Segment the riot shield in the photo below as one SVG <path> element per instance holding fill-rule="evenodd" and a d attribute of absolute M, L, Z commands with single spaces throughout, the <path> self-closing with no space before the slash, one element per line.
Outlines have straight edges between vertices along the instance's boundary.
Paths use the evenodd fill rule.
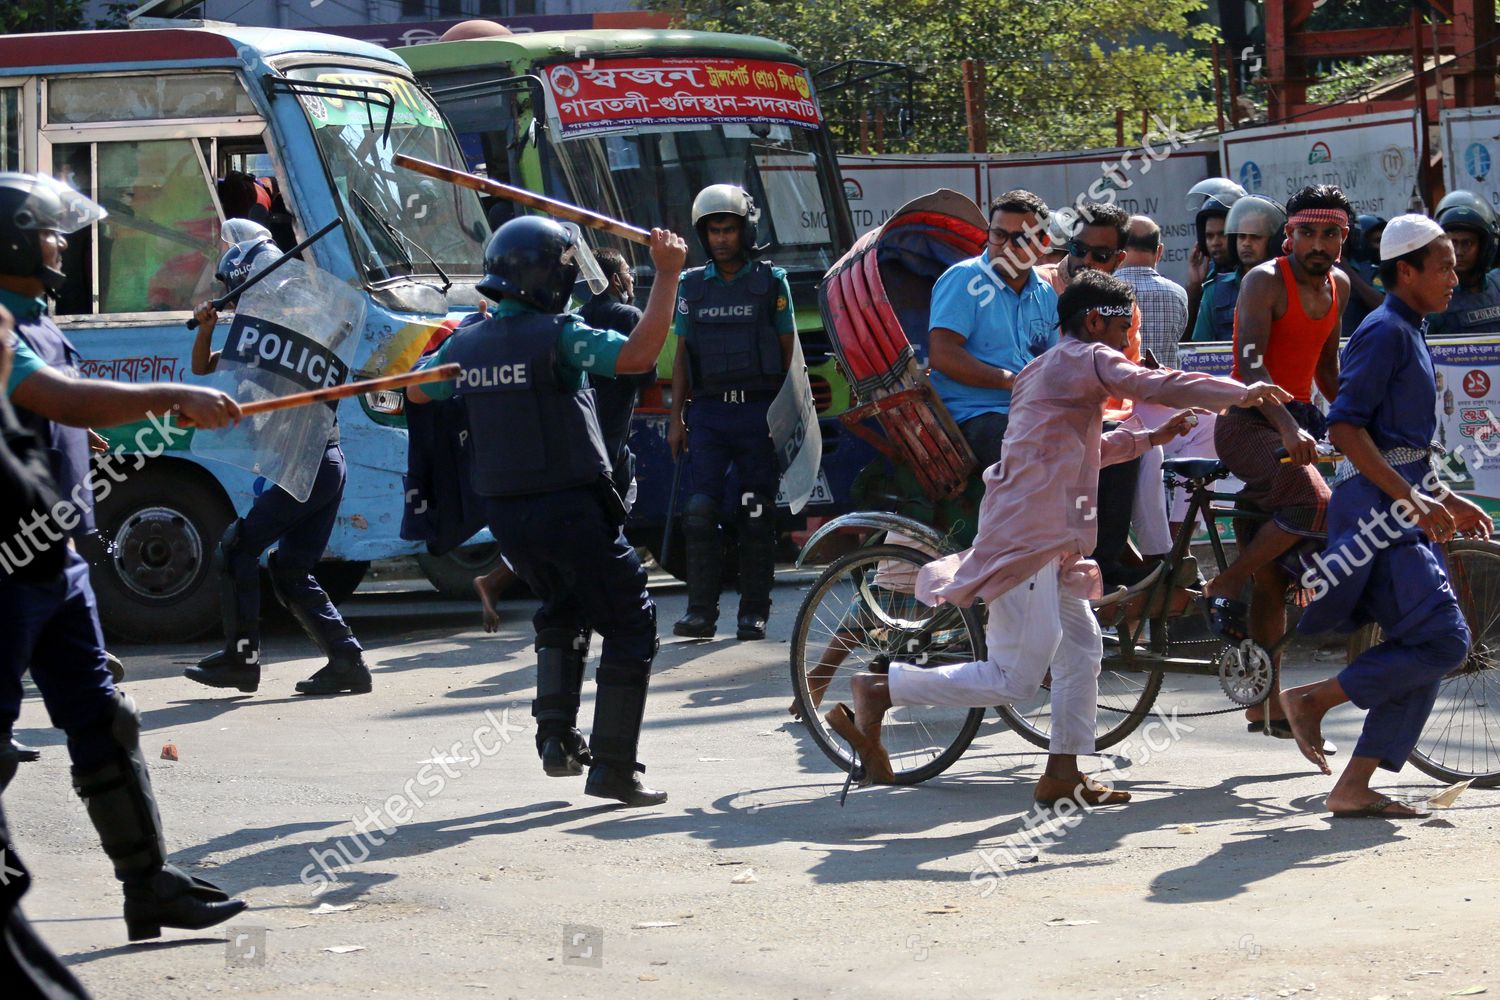
<path fill-rule="evenodd" d="M 790 366 L 782 386 L 768 410 L 767 420 L 781 475 L 781 492 L 793 514 L 799 513 L 808 502 L 817 486 L 822 456 L 822 440 L 811 387 L 799 338 L 794 334 L 793 349 Z"/>
<path fill-rule="evenodd" d="M 363 296 L 343 282 L 298 260 L 292 260 L 242 295 L 224 342 L 218 367 L 207 382 L 244 404 L 347 382 L 363 324 L 365 307 Z M 244 468 L 280 486 L 299 501 L 307 500 L 333 425 L 336 404 L 322 404 L 256 414 L 220 431 L 196 431 L 190 446 L 194 454 Z"/>

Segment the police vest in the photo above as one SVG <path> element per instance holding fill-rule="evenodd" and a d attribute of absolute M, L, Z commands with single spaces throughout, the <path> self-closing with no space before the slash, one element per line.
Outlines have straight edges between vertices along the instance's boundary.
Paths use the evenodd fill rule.
<path fill-rule="evenodd" d="M 684 339 L 688 352 L 694 391 L 723 392 L 734 390 L 778 390 L 784 379 L 781 344 L 775 326 L 776 300 L 780 287 L 768 263 L 752 261 L 733 282 L 709 282 L 704 266 L 687 271 L 680 284 L 679 314 L 688 316 L 690 334 Z"/>
<path fill-rule="evenodd" d="M 1456 288 L 1439 323 L 1431 324 L 1433 331 L 1449 334 L 1492 333 L 1500 332 L 1500 274 L 1489 272 L 1479 292 L 1471 292 Z"/>
<path fill-rule="evenodd" d="M 567 386 L 558 381 L 554 368 L 558 336 L 571 317 L 557 314 L 526 313 L 513 316 L 496 316 L 462 329 L 450 342 L 443 359 L 461 365 L 455 388 L 466 404 L 471 438 L 471 477 L 475 493 L 486 496 L 513 496 L 542 493 L 598 483 L 610 474 L 591 389 Z"/>
<path fill-rule="evenodd" d="M 1213 335 L 1215 340 L 1232 340 L 1234 335 L 1234 315 L 1241 284 L 1241 279 L 1237 275 L 1222 276 L 1215 282 L 1211 313 L 1211 321 L 1213 325 Z"/>
<path fill-rule="evenodd" d="M 87 430 L 54 422 L 16 405 L 17 418 L 48 449 L 49 465 L 61 499 L 79 503 L 80 521 L 70 533 L 76 539 L 94 533 L 93 495 L 89 480 L 91 457 Z M 76 377 L 82 356 L 50 318 L 44 315 L 33 320 L 17 322 L 17 334 L 49 366 L 64 374 Z"/>

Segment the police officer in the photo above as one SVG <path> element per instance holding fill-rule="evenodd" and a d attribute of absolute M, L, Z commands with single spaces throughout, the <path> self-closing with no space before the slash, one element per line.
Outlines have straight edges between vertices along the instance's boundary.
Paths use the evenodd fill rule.
<path fill-rule="evenodd" d="M 200 930 L 229 918 L 246 908 L 217 887 L 169 865 L 155 797 L 139 742 L 139 713 L 133 702 L 115 688 L 107 662 L 87 565 L 58 529 L 69 527 L 60 515 L 55 526 L 46 518 L 33 518 L 0 569 L 0 734 L 8 734 L 20 710 L 23 675 L 29 666 L 52 723 L 66 732 L 74 785 L 124 888 L 126 925 L 131 941 L 158 936 L 163 926 Z M 18 335 L 6 389 L 22 423 L 55 452 L 51 471 L 61 498 L 81 497 L 89 492 L 88 480 L 77 478 L 89 463 L 87 432 L 59 427 L 111 426 L 174 413 L 195 425 L 213 429 L 239 417 L 239 406 L 219 391 L 176 384 L 123 384 L 70 377 L 49 361 L 72 349 L 46 312 L 45 297 L 62 289 L 65 235 L 103 219 L 105 212 L 93 202 L 45 175 L 0 174 L 0 301 L 15 317 Z M 38 582 L 18 572 L 55 544 L 67 547 L 61 575 Z M 15 760 L 0 756 L 0 790 L 15 776 Z"/>
<path fill-rule="evenodd" d="M 1500 332 L 1500 273 L 1491 270 L 1496 261 L 1497 239 L 1500 223 L 1493 209 L 1483 197 L 1466 190 L 1454 190 L 1439 202 L 1434 218 L 1447 234 L 1454 247 L 1459 285 L 1454 291 L 1446 311 L 1428 318 L 1428 333 L 1434 335 L 1450 335 Z"/>
<path fill-rule="evenodd" d="M 1186 197 L 1187 210 L 1194 215 L 1196 242 L 1189 259 L 1188 280 L 1185 286 L 1189 297 L 1189 329 L 1196 329 L 1204 290 L 1220 276 L 1234 271 L 1230 251 L 1231 240 L 1225 230 L 1229 209 L 1247 193 L 1243 187 L 1227 178 L 1213 177 L 1199 182 L 1190 189 Z"/>
<path fill-rule="evenodd" d="M 272 543 L 280 542 L 267 561 L 273 593 L 328 660 L 311 678 L 296 683 L 295 691 L 308 695 L 360 694 L 372 691 L 372 679 L 356 637 L 311 573 L 326 548 L 343 494 L 346 472 L 336 417 L 307 500 L 299 501 L 281 487 L 272 485 L 258 496 L 245 516 L 230 523 L 215 552 L 215 566 L 220 578 L 225 647 L 184 670 L 184 676 L 206 686 L 254 693 L 260 682 L 260 556 Z M 232 219 L 224 224 L 223 238 L 232 244 L 222 256 L 215 276 L 228 292 L 281 256 L 268 229 L 248 220 Z M 206 301 L 194 312 L 199 324 L 192 355 L 192 373 L 203 376 L 217 370 L 221 353 L 210 348 L 219 313 Z"/>
<path fill-rule="evenodd" d="M 1286 213 L 1283 206 L 1272 199 L 1257 195 L 1248 195 L 1235 201 L 1223 224 L 1228 246 L 1228 266 L 1204 285 L 1192 336 L 1194 341 L 1230 341 L 1234 335 L 1234 319 L 1241 283 L 1245 275 L 1256 266 L 1282 254 Z"/>
<path fill-rule="evenodd" d="M 655 607 L 646 590 L 646 575 L 622 531 L 625 510 L 612 482 L 590 379 L 651 370 L 665 340 L 686 248 L 680 237 L 659 228 L 651 233 L 651 257 L 657 275 L 642 317 L 629 336 L 590 327 L 565 310 L 578 272 L 576 236 L 552 220 L 525 216 L 502 224 L 489 242 L 480 292 L 497 303 L 494 313 L 447 340 L 427 364 L 458 363 L 463 370 L 456 384 L 408 388 L 408 401 L 419 404 L 457 392 L 465 402 L 471 431 L 471 478 L 504 558 L 543 602 L 534 617 L 538 669 L 536 742 L 547 775 L 574 776 L 590 766 L 585 793 L 639 807 L 664 802 L 667 796 L 640 783 L 637 752 L 651 665 L 657 648 Z M 587 746 L 575 725 L 591 629 L 602 634 L 594 726 Z"/>
<path fill-rule="evenodd" d="M 767 422 L 768 410 L 785 377 L 796 327 L 785 270 L 752 258 L 759 212 L 748 192 L 731 184 L 715 184 L 700 191 L 692 206 L 692 220 L 709 261 L 683 273 L 675 327 L 679 346 L 674 363 L 672 408 L 668 440 L 675 458 L 688 452 L 692 490 L 685 505 L 688 611 L 673 627 L 677 636 L 704 638 L 714 636 L 719 610 L 722 544 L 720 523 L 730 466 L 737 472 L 738 490 L 730 499 L 740 514 L 739 555 L 740 598 L 737 639 L 764 639 L 774 572 L 775 520 L 778 471 Z"/>

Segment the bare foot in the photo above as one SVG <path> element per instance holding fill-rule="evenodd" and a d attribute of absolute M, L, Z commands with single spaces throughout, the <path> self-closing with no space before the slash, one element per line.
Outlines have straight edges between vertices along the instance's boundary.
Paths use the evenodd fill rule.
<path fill-rule="evenodd" d="M 1330 812 L 1337 818 L 1378 818 L 1401 819 L 1426 818 L 1430 813 L 1407 803 L 1395 800 L 1367 788 L 1349 792 L 1335 791 L 1328 796 L 1326 803 Z"/>
<path fill-rule="evenodd" d="M 1248 708 L 1245 713 L 1246 722 L 1259 722 L 1268 717 L 1274 721 L 1285 721 L 1285 713 L 1280 701 L 1280 692 L 1273 692 L 1272 696 L 1265 702 Z"/>
<path fill-rule="evenodd" d="M 1283 691 L 1281 698 L 1287 719 L 1299 749 L 1308 760 L 1317 766 L 1323 774 L 1328 775 L 1332 772 L 1322 749 L 1321 721 L 1324 714 L 1313 701 L 1310 690 L 1315 684 Z"/>
<path fill-rule="evenodd" d="M 881 697 L 887 683 L 885 679 L 876 675 L 859 674 L 852 679 L 851 684 L 853 707 L 857 725 L 866 738 L 879 744 L 883 717 L 889 705 L 888 697 Z"/>
<path fill-rule="evenodd" d="M 473 585 L 482 605 L 482 619 L 484 632 L 496 632 L 500 621 L 500 617 L 495 606 L 494 598 L 488 588 L 486 576 L 478 576 L 473 579 Z"/>
<path fill-rule="evenodd" d="M 1065 799 L 1071 799 L 1080 805 L 1096 806 L 1125 804 L 1131 800 L 1131 793 L 1100 782 L 1078 771 L 1074 780 L 1060 779 L 1044 774 L 1039 780 L 1034 793 L 1035 801 L 1043 805 L 1052 806 Z"/>

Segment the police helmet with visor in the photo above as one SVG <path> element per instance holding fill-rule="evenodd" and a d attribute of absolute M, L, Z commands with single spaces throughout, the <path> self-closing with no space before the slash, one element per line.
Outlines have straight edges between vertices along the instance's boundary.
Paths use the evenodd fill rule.
<path fill-rule="evenodd" d="M 484 264 L 486 274 L 476 286 L 479 292 L 497 302 L 504 298 L 512 298 L 546 312 L 559 313 L 565 311 L 579 274 L 578 237 L 566 227 L 552 220 L 534 216 L 523 216 L 506 222 L 496 230 L 487 247 Z"/>
<path fill-rule="evenodd" d="M 1278 253 L 1287 221 L 1287 215 L 1282 205 L 1274 200 L 1260 195 L 1247 195 L 1236 201 L 1229 211 L 1225 223 L 1225 233 L 1229 240 L 1229 253 L 1232 262 L 1238 266 L 1239 262 L 1236 237 L 1241 234 L 1266 237 L 1268 241 L 1268 256 L 1274 256 Z"/>
<path fill-rule="evenodd" d="M 1473 232 L 1481 239 L 1478 267 L 1481 272 L 1488 270 L 1494 265 L 1497 247 L 1497 232 L 1500 228 L 1500 222 L 1494 210 L 1483 197 L 1472 192 L 1460 189 L 1450 192 L 1438 203 L 1434 216 L 1436 222 L 1445 230 L 1459 229 Z"/>
<path fill-rule="evenodd" d="M 58 292 L 66 279 L 61 270 L 46 266 L 43 260 L 40 233 L 50 231 L 62 234 L 73 233 L 105 218 L 108 214 L 102 207 L 79 192 L 47 175 L 8 172 L 0 174 L 0 273 L 39 279 L 48 291 Z"/>

